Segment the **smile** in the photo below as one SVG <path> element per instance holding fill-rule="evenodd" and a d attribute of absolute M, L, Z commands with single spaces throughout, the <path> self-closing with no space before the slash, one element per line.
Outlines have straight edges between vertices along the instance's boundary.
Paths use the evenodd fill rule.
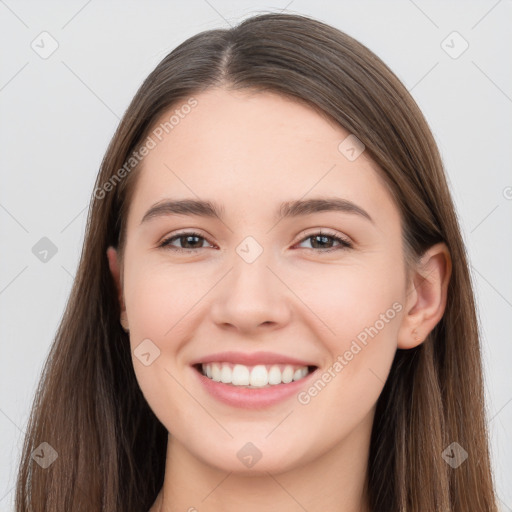
<path fill-rule="evenodd" d="M 275 386 L 301 380 L 317 368 L 313 366 L 302 366 L 287 364 L 279 364 L 265 365 L 261 364 L 250 366 L 225 362 L 213 362 L 196 365 L 196 368 L 206 377 L 216 382 L 219 382 L 237 387 L 254 388 L 259 388 Z"/>

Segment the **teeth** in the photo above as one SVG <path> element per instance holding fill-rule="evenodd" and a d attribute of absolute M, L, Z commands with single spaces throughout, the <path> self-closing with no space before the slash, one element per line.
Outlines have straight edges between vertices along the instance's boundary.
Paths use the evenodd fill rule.
<path fill-rule="evenodd" d="M 264 365 L 257 365 L 252 368 L 250 375 L 250 385 L 254 387 L 262 387 L 268 385 L 268 373 Z"/>
<path fill-rule="evenodd" d="M 214 364 L 212 365 L 211 366 L 211 370 L 212 376 L 211 378 L 215 381 L 220 382 L 221 378 L 221 369 L 219 365 L 215 364 Z M 204 367 L 203 369 L 203 374 L 204 372 Z"/>
<path fill-rule="evenodd" d="M 223 365 L 221 369 L 221 382 L 226 383 L 230 383 L 232 380 L 232 370 L 227 366 Z"/>
<path fill-rule="evenodd" d="M 292 381 L 294 376 L 294 371 L 292 367 L 290 366 L 286 366 L 282 374 L 282 382 L 284 383 L 288 383 Z M 307 372 L 307 367 L 306 370 Z"/>
<path fill-rule="evenodd" d="M 298 369 L 294 372 L 293 377 L 293 379 L 294 381 L 299 380 L 302 376 L 302 370 Z"/>
<path fill-rule="evenodd" d="M 230 382 L 236 385 L 250 385 L 250 372 L 248 367 L 241 365 L 234 365 Z M 207 368 L 211 365 L 206 365 Z"/>
<path fill-rule="evenodd" d="M 233 365 L 229 363 L 210 363 L 206 364 L 202 364 L 202 374 L 215 381 L 236 386 L 242 386 L 254 388 L 258 388 L 288 383 L 302 379 L 308 374 L 308 366 L 298 367 L 290 365 L 258 365 L 251 367 L 239 364 Z"/>
<path fill-rule="evenodd" d="M 268 373 L 268 383 L 271 385 L 276 385 L 281 383 L 282 381 L 282 374 L 279 368 L 280 367 L 273 365 L 270 369 Z"/>

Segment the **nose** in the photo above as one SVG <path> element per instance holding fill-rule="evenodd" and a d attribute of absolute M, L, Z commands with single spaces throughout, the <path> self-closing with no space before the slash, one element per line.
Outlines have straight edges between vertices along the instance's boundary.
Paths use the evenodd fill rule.
<path fill-rule="evenodd" d="M 231 270 L 224 278 L 215 296 L 210 312 L 216 325 L 223 329 L 235 331 L 245 335 L 254 334 L 263 329 L 267 330 L 281 328 L 290 321 L 291 313 L 291 292 L 279 277 L 278 272 L 269 266 L 269 261 L 264 252 L 261 256 L 250 264 L 242 258 L 235 256 Z"/>

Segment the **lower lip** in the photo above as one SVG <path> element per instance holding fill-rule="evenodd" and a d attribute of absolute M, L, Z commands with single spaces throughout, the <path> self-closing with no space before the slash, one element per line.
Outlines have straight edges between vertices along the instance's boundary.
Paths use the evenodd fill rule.
<path fill-rule="evenodd" d="M 285 400 L 298 393 L 316 372 L 316 369 L 305 377 L 297 381 L 293 381 L 287 384 L 282 384 L 259 388 L 252 388 L 240 387 L 215 381 L 201 374 L 197 369 L 193 368 L 193 370 L 206 390 L 216 399 L 230 406 L 249 409 L 255 409 L 269 407 Z"/>

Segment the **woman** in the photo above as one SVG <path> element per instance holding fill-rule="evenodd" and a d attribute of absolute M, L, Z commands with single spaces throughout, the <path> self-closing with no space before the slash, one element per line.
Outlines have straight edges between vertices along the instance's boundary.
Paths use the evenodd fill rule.
<path fill-rule="evenodd" d="M 256 15 L 230 30 L 210 30 L 190 38 L 169 54 L 146 79 L 125 114 L 103 160 L 91 202 L 83 252 L 73 289 L 34 402 L 20 468 L 16 497 L 17 510 L 175 511 L 180 510 L 437 511 L 496 512 L 484 413 L 481 364 L 475 307 L 465 251 L 438 150 L 426 121 L 406 89 L 378 57 L 348 35 L 309 17 L 281 14 Z"/>

